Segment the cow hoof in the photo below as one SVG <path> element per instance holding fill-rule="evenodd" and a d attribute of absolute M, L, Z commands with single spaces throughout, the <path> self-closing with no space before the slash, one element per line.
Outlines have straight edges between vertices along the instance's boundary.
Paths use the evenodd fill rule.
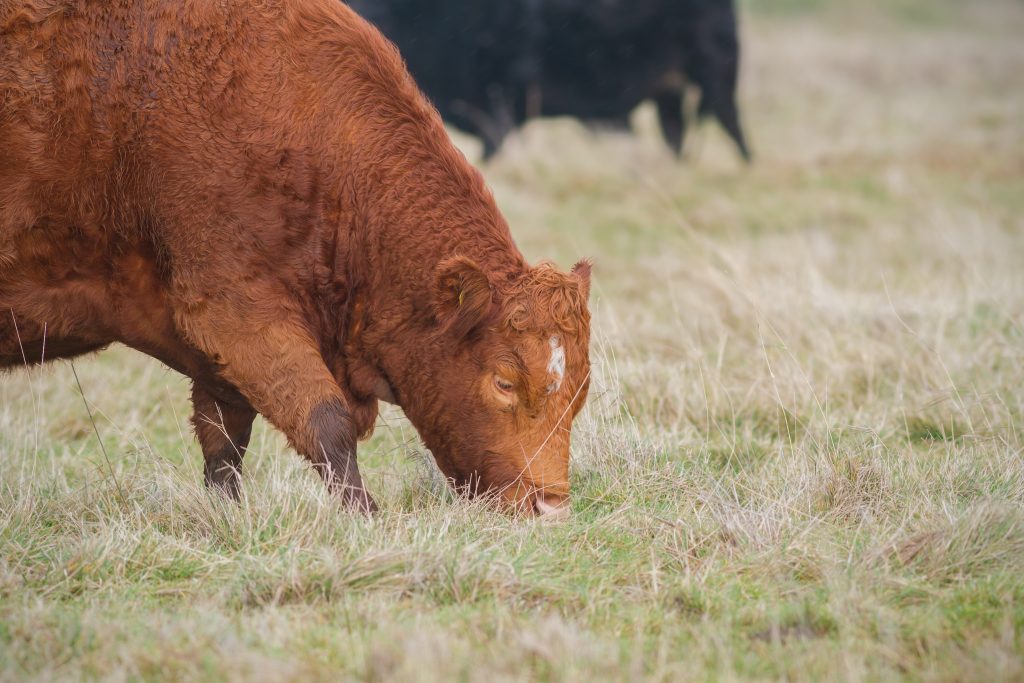
<path fill-rule="evenodd" d="M 370 515 L 376 513 L 379 509 L 373 498 L 363 489 L 347 489 L 343 496 L 343 501 L 345 506 L 355 511 Z"/>
<path fill-rule="evenodd" d="M 241 498 L 241 487 L 240 476 L 237 470 L 227 467 L 212 473 L 208 471 L 205 477 L 205 484 L 208 490 L 218 493 L 235 502 L 239 502 Z"/>

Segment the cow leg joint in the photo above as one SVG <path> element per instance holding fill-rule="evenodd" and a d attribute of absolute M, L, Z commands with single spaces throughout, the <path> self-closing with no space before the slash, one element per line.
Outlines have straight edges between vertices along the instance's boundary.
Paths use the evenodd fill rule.
<path fill-rule="evenodd" d="M 250 440 L 255 411 L 247 405 L 228 404 L 215 401 L 206 391 L 198 387 L 193 387 L 193 412 L 192 423 L 204 455 L 204 478 L 207 486 L 224 492 L 236 501 L 240 494 L 240 477 L 243 457 Z"/>
<path fill-rule="evenodd" d="M 340 496 L 347 505 L 368 512 L 376 512 L 377 506 L 363 486 L 356 459 L 356 442 L 358 435 L 352 416 L 340 400 L 332 399 L 313 407 L 309 419 L 309 429 L 313 443 L 309 457 L 318 473 L 322 476 L 331 490 Z"/>

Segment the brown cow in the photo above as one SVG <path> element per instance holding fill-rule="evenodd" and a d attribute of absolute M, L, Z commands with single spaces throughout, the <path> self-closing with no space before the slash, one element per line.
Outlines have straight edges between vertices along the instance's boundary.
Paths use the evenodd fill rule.
<path fill-rule="evenodd" d="M 548 513 L 568 509 L 569 427 L 585 400 L 589 382 L 589 265 L 582 261 L 570 273 L 526 264 L 480 175 L 452 145 L 437 114 L 416 88 L 396 51 L 377 31 L 335 0 L 0 0 L 0 368 L 72 357 L 120 342 L 150 355 L 193 379 L 194 426 L 204 454 L 206 481 L 237 496 L 241 461 L 256 411 L 278 427 L 346 502 L 370 511 L 376 506 L 363 487 L 355 460 L 355 441 L 373 430 L 379 399 L 400 404 L 453 485 L 469 494 L 488 491 L 517 509 Z"/>

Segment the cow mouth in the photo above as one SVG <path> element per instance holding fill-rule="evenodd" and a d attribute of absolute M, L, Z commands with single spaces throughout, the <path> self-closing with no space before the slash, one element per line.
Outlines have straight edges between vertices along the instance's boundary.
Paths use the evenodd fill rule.
<path fill-rule="evenodd" d="M 554 521 L 565 520 L 570 516 L 570 501 L 569 497 L 547 495 L 538 492 L 533 497 L 532 505 L 534 514 L 542 519 Z"/>
<path fill-rule="evenodd" d="M 515 487 L 510 487 L 503 489 L 492 489 L 488 491 L 478 491 L 472 486 L 456 486 L 457 490 L 471 499 L 478 498 L 488 499 L 493 503 L 514 515 L 520 515 L 539 518 L 552 521 L 563 520 L 570 516 L 571 500 L 568 495 L 562 495 L 546 493 L 541 488 L 529 487 L 524 491 L 521 483 L 519 492 L 515 491 Z"/>
<path fill-rule="evenodd" d="M 470 499 L 485 499 L 513 514 L 539 518 L 552 521 L 565 519 L 570 516 L 571 500 L 568 494 L 554 491 L 551 487 L 538 486 L 522 478 L 504 484 L 491 480 L 478 470 L 466 475 L 449 476 L 449 483 L 457 493 Z M 499 457 L 496 452 L 487 452 L 488 461 Z"/>
<path fill-rule="evenodd" d="M 552 521 L 564 520 L 570 516 L 571 500 L 568 494 L 555 493 L 542 487 L 528 486 L 528 488 L 517 495 L 513 494 L 505 497 L 505 504 L 516 514 Z"/>

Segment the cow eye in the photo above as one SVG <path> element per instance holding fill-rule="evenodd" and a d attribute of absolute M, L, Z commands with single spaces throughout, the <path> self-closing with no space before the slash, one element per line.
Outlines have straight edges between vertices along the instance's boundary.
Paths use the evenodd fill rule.
<path fill-rule="evenodd" d="M 501 391 L 506 393 L 510 393 L 514 388 L 514 384 L 511 382 L 501 377 L 495 377 L 495 386 Z"/>

